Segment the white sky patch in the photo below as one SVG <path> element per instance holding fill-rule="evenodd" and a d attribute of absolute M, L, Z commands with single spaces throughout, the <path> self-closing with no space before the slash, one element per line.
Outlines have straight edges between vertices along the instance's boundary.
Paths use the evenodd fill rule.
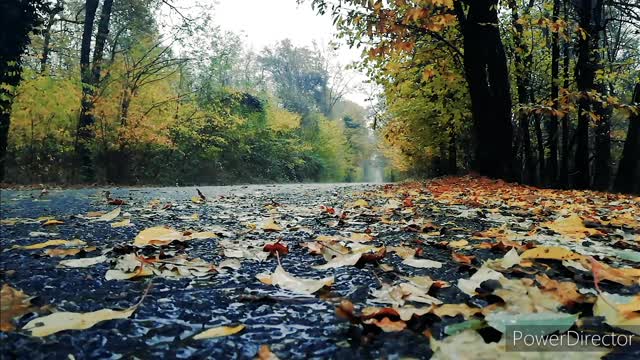
<path fill-rule="evenodd" d="M 329 14 L 317 15 L 308 2 L 298 5 L 296 0 L 217 0 L 214 9 L 213 23 L 221 28 L 241 35 L 246 48 L 259 52 L 266 47 L 271 46 L 283 39 L 290 39 L 294 45 L 312 47 L 314 40 L 319 46 L 324 47 L 331 41 L 336 41 L 335 37 L 336 31 Z M 366 92 L 367 86 L 362 83 L 368 78 L 363 74 L 354 72 L 353 79 L 351 83 L 355 89 L 345 96 L 346 99 L 353 101 L 365 107 L 370 104 L 365 100 L 369 97 Z M 360 59 L 361 50 L 342 45 L 337 51 L 337 62 L 344 66 Z M 195 2 L 193 0 L 180 0 L 180 6 Z"/>

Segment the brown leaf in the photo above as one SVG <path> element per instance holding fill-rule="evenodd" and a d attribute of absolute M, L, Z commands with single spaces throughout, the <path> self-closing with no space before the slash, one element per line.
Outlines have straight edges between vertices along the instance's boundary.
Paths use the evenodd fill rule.
<path fill-rule="evenodd" d="M 561 282 L 551 279 L 545 275 L 536 275 L 536 280 L 541 286 L 542 292 L 551 294 L 554 298 L 564 305 L 569 306 L 576 303 L 580 303 L 584 301 L 584 296 L 578 292 L 576 284 L 571 282 Z"/>
<path fill-rule="evenodd" d="M 454 252 L 451 252 L 453 260 L 460 264 L 471 265 L 472 262 L 475 257 L 476 256 L 470 256 Z"/>
<path fill-rule="evenodd" d="M 12 320 L 18 317 L 33 311 L 34 309 L 30 302 L 31 297 L 28 296 L 23 292 L 14 288 L 7 284 L 4 283 L 0 291 L 0 331 L 7 332 L 15 331 L 15 326 Z"/>

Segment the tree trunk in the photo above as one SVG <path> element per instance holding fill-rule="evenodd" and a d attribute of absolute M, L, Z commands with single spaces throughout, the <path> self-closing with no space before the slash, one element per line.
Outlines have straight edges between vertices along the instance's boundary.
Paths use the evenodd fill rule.
<path fill-rule="evenodd" d="M 542 132 L 540 115 L 534 114 L 534 122 L 536 138 L 537 146 L 538 159 L 539 171 L 538 177 L 541 181 L 544 177 L 546 167 L 545 164 L 544 147 L 543 132 Z"/>
<path fill-rule="evenodd" d="M 632 101 L 633 105 L 637 106 L 637 111 L 630 116 L 628 130 L 621 160 L 620 161 L 617 175 L 614 186 L 615 191 L 630 193 L 635 192 L 640 194 L 640 83 L 636 83 Z"/>
<path fill-rule="evenodd" d="M 0 84 L 4 85 L 0 87 L 0 181 L 5 180 L 5 166 L 11 118 L 11 110 L 15 94 L 15 88 L 20 84 L 22 72 L 21 56 L 30 42 L 29 34 L 41 21 L 37 11 L 44 11 L 47 5 L 41 1 L 24 1 L 0 1 L 0 22 L 3 28 L 0 38 Z"/>
<path fill-rule="evenodd" d="M 599 118 L 596 124 L 595 135 L 595 164 L 593 184 L 594 188 L 600 190 L 608 190 L 611 179 L 611 140 L 610 136 L 611 130 L 611 107 L 605 107 L 600 101 L 593 101 L 593 111 L 597 114 Z M 602 0 L 598 0 L 593 11 L 594 25 L 594 37 L 592 45 L 594 49 L 599 49 L 601 46 L 599 39 L 604 37 L 603 14 L 603 7 Z M 600 56 L 598 51 L 594 51 L 593 60 L 593 66 L 596 72 L 601 71 L 604 67 L 600 60 Z M 603 97 L 608 94 L 607 87 L 601 80 L 594 86 L 598 93 Z"/>
<path fill-rule="evenodd" d="M 597 43 L 597 31 L 593 31 L 592 20 L 592 14 L 593 2 L 598 0 L 579 0 L 574 3 L 578 14 L 579 26 L 586 31 L 586 36 L 579 36 L 578 41 L 578 57 L 576 67 L 576 80 L 578 89 L 581 94 L 578 104 L 578 123 L 576 131 L 577 145 L 575 156 L 575 172 L 573 184 L 576 188 L 583 189 L 588 188 L 590 184 L 589 153 L 589 127 L 591 107 L 591 101 L 586 92 L 593 90 L 594 86 L 595 74 L 596 67 L 592 60 L 592 43 Z"/>
<path fill-rule="evenodd" d="M 518 99 L 519 104 L 527 104 L 531 100 L 529 95 L 530 83 L 530 78 L 529 65 L 531 61 L 531 54 L 526 44 L 523 40 L 523 34 L 524 30 L 522 25 L 519 21 L 518 7 L 515 1 L 511 0 L 509 3 L 512 13 L 512 25 L 516 32 L 514 39 L 515 47 L 522 51 L 515 51 L 516 80 Z M 524 166 L 520 179 L 524 184 L 532 184 L 536 182 L 535 167 L 531 151 L 531 139 L 529 131 L 529 115 L 522 111 L 517 114 L 519 135 L 522 145 L 522 158 Z M 526 56 L 521 55 L 526 53 Z"/>
<path fill-rule="evenodd" d="M 560 174 L 559 182 L 564 188 L 568 188 L 569 184 L 569 156 L 570 152 L 569 143 L 569 114 L 567 111 L 562 118 L 562 152 Z M 563 86 L 565 90 L 568 90 L 570 85 L 569 81 L 570 59 L 570 55 L 569 42 L 565 40 L 563 47 L 563 75 L 564 81 Z M 568 23 L 568 1 L 564 1 L 563 8 L 563 13 L 564 21 Z"/>
<path fill-rule="evenodd" d="M 474 0 L 467 2 L 469 9 L 467 16 L 460 21 L 464 37 L 464 60 L 465 76 L 469 86 L 472 109 L 475 156 L 472 168 L 482 174 L 492 177 L 509 179 L 513 178 L 512 159 L 512 136 L 510 84 L 506 58 L 498 26 L 497 0 Z"/>
<path fill-rule="evenodd" d="M 92 128 L 95 122 L 95 118 L 93 113 L 94 105 L 94 92 L 100 81 L 101 65 L 105 44 L 109 29 L 113 0 L 105 0 L 102 7 L 99 21 L 94 50 L 92 66 L 91 67 L 89 61 L 91 46 L 91 38 L 93 31 L 95 17 L 98 5 L 98 0 L 87 0 L 85 11 L 85 20 L 81 50 L 81 75 L 83 86 L 83 94 L 81 104 L 81 112 L 78 127 L 78 131 L 76 143 L 76 153 L 79 160 L 79 164 L 81 173 L 81 181 L 88 182 L 95 180 L 95 173 L 91 157 L 90 144 L 95 136 Z"/>
<path fill-rule="evenodd" d="M 458 171 L 457 164 L 457 153 L 456 134 L 452 133 L 449 139 L 448 150 L 448 173 L 452 175 L 456 175 Z"/>
<path fill-rule="evenodd" d="M 80 170 L 81 181 L 91 181 L 94 177 L 94 172 L 89 145 L 94 136 L 92 127 L 94 120 L 92 113 L 93 109 L 93 97 L 94 91 L 92 81 L 92 73 L 90 67 L 90 61 L 91 45 L 95 16 L 99 0 L 86 0 L 85 9 L 85 17 L 81 44 L 80 61 L 80 66 L 82 87 L 81 110 L 77 128 L 75 146 L 75 150 L 77 162 L 75 171 Z"/>
<path fill-rule="evenodd" d="M 97 85 L 100 81 L 103 57 L 106 41 L 109 31 L 113 0 L 104 0 L 98 25 L 98 31 L 96 37 L 94 52 L 93 56 L 92 73 L 93 78 L 92 79 L 93 83 Z"/>
<path fill-rule="evenodd" d="M 559 94 L 559 60 L 560 56 L 559 37 L 558 31 L 553 31 L 552 34 L 551 56 L 552 54 L 551 67 L 551 98 L 553 102 L 553 108 L 556 112 L 549 117 L 548 129 L 548 135 L 549 155 L 546 161 L 546 171 L 545 178 L 547 183 L 553 185 L 557 185 L 558 169 L 558 126 Z M 559 18 L 560 0 L 554 0 L 553 7 L 552 19 L 555 23 Z"/>
<path fill-rule="evenodd" d="M 51 30 L 56 21 L 55 17 L 59 13 L 63 11 L 63 0 L 58 0 L 55 7 L 49 12 L 49 15 L 45 24 L 45 28 L 43 32 L 43 48 L 40 61 L 40 73 L 44 73 L 46 69 L 47 64 L 50 52 Z"/>
<path fill-rule="evenodd" d="M 611 140 L 610 136 L 611 130 L 611 108 L 604 108 L 600 102 L 594 103 L 594 111 L 599 117 L 595 130 L 595 164 L 593 184 L 593 188 L 603 191 L 608 189 L 611 179 Z M 605 86 L 598 85 L 596 88 L 600 90 L 602 95 L 606 95 L 607 91 Z"/>

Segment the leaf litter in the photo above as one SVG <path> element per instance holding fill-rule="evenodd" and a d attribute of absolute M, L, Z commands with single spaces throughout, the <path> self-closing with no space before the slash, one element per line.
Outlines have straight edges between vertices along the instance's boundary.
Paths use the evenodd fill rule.
<path fill-rule="evenodd" d="M 265 337 L 253 339 L 268 328 L 254 325 L 207 326 L 211 318 L 200 317 L 223 309 L 202 297 L 193 298 L 201 321 L 178 319 L 160 310 L 152 316 L 146 310 L 131 320 L 139 305 L 117 311 L 94 300 L 93 311 L 73 311 L 72 302 L 63 301 L 57 306 L 72 309 L 29 320 L 22 317 L 35 309 L 16 284 L 29 285 L 21 270 L 28 263 L 45 259 L 25 250 L 46 249 L 44 255 L 62 258 L 46 265 L 105 280 L 110 287 L 131 289 L 147 277 L 168 293 L 152 291 L 150 295 L 176 308 L 178 293 L 204 291 L 229 297 L 227 315 L 212 323 L 248 324 L 269 315 L 257 305 L 269 300 L 274 314 L 284 311 L 293 315 L 292 321 L 310 329 L 325 327 L 332 335 L 310 337 L 309 344 L 324 344 L 306 354 L 323 349 L 335 357 L 349 349 L 366 358 L 381 353 L 421 358 L 433 353 L 434 358 L 454 358 L 460 346 L 472 347 L 490 357 L 523 358 L 521 353 L 505 353 L 502 333 L 507 325 L 546 324 L 554 331 L 580 330 L 599 321 L 608 325 L 596 331 L 635 332 L 640 318 L 638 260 L 640 225 L 638 198 L 614 194 L 538 189 L 481 178 L 461 177 L 429 181 L 322 193 L 299 190 L 282 195 L 260 188 L 251 194 L 198 195 L 167 198 L 154 193 L 152 200 L 131 196 L 107 201 L 113 208 L 83 210 L 86 215 L 2 218 L 2 227 L 25 228 L 39 238 L 48 237 L 33 226 L 55 226 L 55 231 L 66 235 L 74 228 L 80 240 L 50 240 L 39 243 L 9 243 L 11 250 L 0 253 L 14 273 L 2 275 L 4 301 L 10 295 L 17 299 L 3 303 L 3 327 L 21 325 L 18 330 L 36 337 L 67 333 L 89 333 L 99 322 L 109 329 L 117 318 L 137 328 L 159 316 L 184 328 L 182 338 L 215 339 L 219 337 L 262 345 Z M 274 338 L 268 352 L 286 358 L 298 353 L 299 346 Z M 109 222 L 114 235 L 84 238 L 101 222 Z M 408 346 L 398 346 L 386 336 L 400 334 Z M 30 293 L 43 294 L 52 291 L 28 286 Z M 616 349 L 601 349 L 615 358 Z M 279 329 L 288 329 L 290 325 L 282 319 Z M 243 331 L 241 337 L 227 336 Z M 53 282 L 56 275 L 44 275 Z"/>

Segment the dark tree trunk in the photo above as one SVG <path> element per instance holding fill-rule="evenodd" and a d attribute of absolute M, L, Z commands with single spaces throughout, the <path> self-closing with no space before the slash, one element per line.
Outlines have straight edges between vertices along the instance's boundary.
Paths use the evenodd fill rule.
<path fill-rule="evenodd" d="M 456 135 L 452 133 L 449 140 L 448 149 L 448 173 L 452 175 L 453 175 L 457 174 L 458 170 L 457 165 L 457 152 Z"/>
<path fill-rule="evenodd" d="M 497 0 L 475 0 L 467 2 L 469 9 L 466 19 L 458 13 L 464 38 L 464 60 L 465 76 L 469 86 L 472 109 L 474 141 L 475 147 L 473 169 L 484 175 L 492 177 L 509 179 L 513 178 L 512 159 L 512 137 L 510 84 L 506 58 L 498 26 Z"/>
<path fill-rule="evenodd" d="M 523 40 L 523 26 L 520 24 L 517 3 L 513 0 L 508 3 L 512 13 L 512 25 L 516 33 L 514 37 L 515 47 L 523 51 L 515 51 L 516 82 L 517 86 L 518 102 L 521 104 L 526 104 L 530 102 L 530 78 L 529 65 L 531 61 L 531 54 L 526 44 Z M 526 184 L 533 184 L 536 182 L 535 167 L 531 151 L 531 139 L 529 131 L 529 115 L 522 111 L 517 114 L 518 122 L 519 136 L 522 146 L 522 159 L 524 166 L 520 180 Z M 521 55 L 526 53 L 526 56 Z"/>
<path fill-rule="evenodd" d="M 89 143 L 93 139 L 94 135 L 92 128 L 94 120 L 92 113 L 93 109 L 93 97 L 94 91 L 92 81 L 92 74 L 90 64 L 91 43 L 93 32 L 95 16 L 99 0 L 86 0 L 84 25 L 81 43 L 80 62 L 80 66 L 82 87 L 81 110 L 77 128 L 75 147 L 77 162 L 75 171 L 80 170 L 81 181 L 91 181 L 94 177 L 94 171 L 90 151 Z"/>
<path fill-rule="evenodd" d="M 536 137 L 538 158 L 539 172 L 539 179 L 542 180 L 544 176 L 546 167 L 545 166 L 544 145 L 543 134 L 542 130 L 541 125 L 540 115 L 534 115 L 534 124 Z"/>
<path fill-rule="evenodd" d="M 569 157 L 570 153 L 569 142 L 569 114 L 567 111 L 562 118 L 562 152 L 560 174 L 559 183 L 565 188 L 569 188 Z M 569 42 L 564 40 L 563 51 L 563 73 L 564 81 L 563 86 L 567 91 L 570 85 L 569 80 L 570 58 Z M 565 0 L 563 6 L 563 13 L 564 21 L 568 23 L 568 1 Z"/>
<path fill-rule="evenodd" d="M 552 54 L 551 67 L 551 98 L 553 102 L 553 108 L 556 112 L 549 117 L 548 129 L 548 135 L 549 155 L 546 161 L 546 169 L 545 178 L 547 183 L 553 185 L 557 185 L 558 169 L 558 126 L 559 94 L 559 61 L 560 56 L 559 35 L 558 31 L 553 31 L 552 34 L 551 56 Z M 553 22 L 558 21 L 560 8 L 560 0 L 554 0 L 552 18 Z"/>
<path fill-rule="evenodd" d="M 640 194 L 640 103 L 640 83 L 636 83 L 632 101 L 633 105 L 637 106 L 637 112 L 632 114 L 629 119 L 629 124 L 625 143 L 621 160 L 620 161 L 617 175 L 614 186 L 615 191 L 630 193 L 635 192 Z"/>
<path fill-rule="evenodd" d="M 608 190 L 611 179 L 611 139 L 610 135 L 611 131 L 611 107 L 605 107 L 600 101 L 593 101 L 593 111 L 597 114 L 599 118 L 596 124 L 595 135 L 595 164 L 593 184 L 594 188 L 600 190 Z M 598 0 L 593 11 L 594 25 L 594 38 L 592 44 L 595 50 L 601 47 L 599 39 L 604 37 L 603 7 L 602 0 Z M 598 51 L 594 51 L 593 60 L 595 71 L 601 71 L 604 67 L 600 60 L 600 56 Z M 600 95 L 606 96 L 608 92 L 604 83 L 601 81 L 594 86 Z"/>
<path fill-rule="evenodd" d="M 583 189 L 588 188 L 590 184 L 589 151 L 589 128 L 591 108 L 592 101 L 589 98 L 587 92 L 593 90 L 594 85 L 596 65 L 593 61 L 592 55 L 592 44 L 597 44 L 597 36 L 598 32 L 593 30 L 592 17 L 593 2 L 598 0 L 580 0 L 575 2 L 579 26 L 587 32 L 586 36 L 578 36 L 578 58 L 576 66 L 576 76 L 577 87 L 581 94 L 578 104 L 578 123 L 576 131 L 577 146 L 575 156 L 575 172 L 573 184 L 576 188 Z"/>
<path fill-rule="evenodd" d="M 102 67 L 102 63 L 106 41 L 109 31 L 113 0 L 104 0 L 99 20 L 93 56 L 92 73 L 93 78 L 92 80 L 94 84 L 98 84 L 100 80 Z"/>
<path fill-rule="evenodd" d="M 63 4 L 62 0 L 58 0 L 55 7 L 50 11 L 49 15 L 45 24 L 45 28 L 43 32 L 43 48 L 40 61 L 40 73 L 44 73 L 47 65 L 50 52 L 51 30 L 56 21 L 55 16 L 63 10 Z"/>
<path fill-rule="evenodd" d="M 600 190 L 608 190 L 611 179 L 611 140 L 610 136 L 611 130 L 611 108 L 604 108 L 600 102 L 594 103 L 594 111 L 600 117 L 596 124 L 595 133 L 595 164 L 593 184 L 593 188 Z M 607 92 L 605 86 L 596 86 L 604 96 Z"/>
<path fill-rule="evenodd" d="M 0 2 L 0 22 L 3 27 L 0 37 L 0 84 L 4 85 L 0 87 L 0 181 L 5 180 L 5 166 L 11 117 L 11 109 L 15 94 L 14 89 L 20 84 L 22 72 L 21 56 L 30 42 L 29 33 L 40 24 L 41 20 L 37 12 L 45 10 L 46 6 L 44 1 L 13 0 Z"/>
<path fill-rule="evenodd" d="M 83 88 L 83 94 L 81 102 L 81 112 L 78 124 L 78 131 L 76 145 L 76 153 L 80 167 L 81 181 L 88 182 L 95 180 L 95 172 L 91 156 L 90 145 L 95 136 L 92 128 L 95 122 L 95 118 L 93 113 L 95 88 L 97 87 L 100 81 L 101 64 L 105 45 L 109 29 L 113 0 L 105 0 L 102 7 L 99 21 L 94 50 L 92 66 L 89 62 L 91 47 L 91 39 L 93 31 L 95 17 L 98 5 L 98 0 L 87 0 L 85 11 L 85 22 L 82 40 L 81 55 L 81 76 Z"/>

